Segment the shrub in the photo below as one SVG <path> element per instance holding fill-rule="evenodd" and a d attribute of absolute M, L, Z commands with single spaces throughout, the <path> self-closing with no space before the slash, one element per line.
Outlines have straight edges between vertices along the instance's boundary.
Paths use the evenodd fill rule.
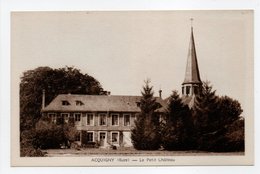
<path fill-rule="evenodd" d="M 55 149 L 60 148 L 62 145 L 69 148 L 70 144 L 69 142 L 74 140 L 76 132 L 77 132 L 75 127 L 74 126 L 74 125 L 67 124 L 61 125 L 51 124 L 48 122 L 40 120 L 36 125 L 36 130 L 35 135 L 33 139 L 33 145 L 37 148 L 44 149 L 48 149 L 52 148 Z"/>

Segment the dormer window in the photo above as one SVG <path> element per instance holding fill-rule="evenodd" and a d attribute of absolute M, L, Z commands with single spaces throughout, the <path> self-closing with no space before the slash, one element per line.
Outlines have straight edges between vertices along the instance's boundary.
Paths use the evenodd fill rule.
<path fill-rule="evenodd" d="M 139 106 L 140 108 L 140 102 L 136 102 L 138 108 Z"/>
<path fill-rule="evenodd" d="M 85 104 L 81 101 L 80 100 L 76 100 L 76 104 L 77 106 L 81 106 Z"/>
<path fill-rule="evenodd" d="M 62 105 L 66 106 L 71 104 L 66 100 L 63 100 L 62 103 Z"/>

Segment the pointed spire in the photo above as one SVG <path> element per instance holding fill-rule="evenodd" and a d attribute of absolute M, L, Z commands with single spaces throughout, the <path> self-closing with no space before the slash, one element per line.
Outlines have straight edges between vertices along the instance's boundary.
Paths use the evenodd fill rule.
<path fill-rule="evenodd" d="M 189 47 L 188 54 L 186 69 L 185 78 L 183 84 L 200 84 L 202 83 L 200 77 L 200 75 L 199 71 L 197 58 L 196 53 L 194 38 L 193 32 L 193 28 L 192 23 L 193 19 L 191 17 L 191 34 Z"/>

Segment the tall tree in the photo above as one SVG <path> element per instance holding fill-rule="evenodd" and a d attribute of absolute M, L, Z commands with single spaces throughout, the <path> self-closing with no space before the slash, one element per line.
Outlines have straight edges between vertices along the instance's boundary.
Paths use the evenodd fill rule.
<path fill-rule="evenodd" d="M 24 72 L 21 78 L 20 89 L 20 127 L 21 131 L 31 129 L 40 118 L 41 116 L 42 94 L 42 90 L 45 89 L 46 93 L 46 104 L 48 104 L 59 94 L 64 94 L 68 93 L 77 94 L 100 94 L 103 90 L 100 84 L 96 79 L 91 76 L 87 74 L 81 74 L 80 70 L 72 67 L 68 67 L 57 69 L 53 69 L 49 67 L 38 67 L 38 68 Z"/>
<path fill-rule="evenodd" d="M 150 80 L 146 80 L 145 82 L 145 86 L 143 87 L 142 96 L 140 103 L 140 106 L 141 112 L 138 116 L 136 121 L 135 122 L 135 126 L 133 130 L 132 131 L 131 137 L 133 144 L 134 148 L 138 149 L 139 150 L 155 150 L 159 148 L 160 146 L 159 124 L 159 120 L 155 112 L 155 111 L 158 107 L 158 104 L 153 96 L 154 93 L 152 89 L 152 88 L 154 88 L 149 86 Z"/>
<path fill-rule="evenodd" d="M 194 113 L 193 115 L 194 119 L 194 124 L 198 132 L 196 133 L 201 134 L 203 134 L 207 132 L 209 132 L 214 129 L 214 125 L 213 121 L 216 117 L 217 119 L 218 105 L 218 98 L 215 93 L 217 91 L 213 90 L 212 89 L 212 85 L 211 87 L 210 82 L 204 82 L 202 88 L 200 95 L 196 95 L 195 102 L 193 109 Z"/>
<path fill-rule="evenodd" d="M 241 131 L 238 131 L 236 122 L 241 123 L 241 120 L 240 122 L 242 110 L 240 103 L 238 101 L 226 96 L 220 97 L 215 94 L 215 90 L 212 90 L 212 86 L 207 82 L 203 83 L 203 88 L 201 94 L 196 97 L 195 104 L 193 110 L 193 114 L 195 129 L 197 136 L 197 145 L 200 150 L 215 151 L 232 151 L 229 143 L 237 140 L 232 140 L 233 135 L 243 136 L 243 127 L 241 127 Z M 239 137 L 239 146 L 232 146 L 234 150 L 243 147 L 243 137 Z M 236 129 L 236 133 L 233 134 L 233 130 Z"/>
<path fill-rule="evenodd" d="M 183 104 L 181 99 L 178 94 L 177 91 L 173 91 L 173 92 L 169 99 L 169 103 L 168 108 L 166 114 L 166 118 L 164 124 L 162 124 L 162 144 L 165 150 L 185 150 L 194 148 L 194 138 L 193 134 L 194 134 L 192 118 L 191 112 L 188 106 Z"/>

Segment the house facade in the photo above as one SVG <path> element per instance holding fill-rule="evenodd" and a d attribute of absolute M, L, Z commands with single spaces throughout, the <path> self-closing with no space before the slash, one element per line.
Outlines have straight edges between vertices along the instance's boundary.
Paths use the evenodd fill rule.
<path fill-rule="evenodd" d="M 135 124 L 135 120 L 140 112 L 140 96 L 128 96 L 106 95 L 83 95 L 61 94 L 56 97 L 51 103 L 42 109 L 43 117 L 48 118 L 48 120 L 54 124 L 68 124 L 72 121 L 78 131 L 78 133 L 75 138 L 77 144 L 81 145 L 94 143 L 98 143 L 102 147 L 108 147 L 112 146 L 123 147 L 132 147 L 131 136 L 131 130 Z M 157 97 L 156 100 L 160 107 L 166 105 L 161 98 Z"/>

